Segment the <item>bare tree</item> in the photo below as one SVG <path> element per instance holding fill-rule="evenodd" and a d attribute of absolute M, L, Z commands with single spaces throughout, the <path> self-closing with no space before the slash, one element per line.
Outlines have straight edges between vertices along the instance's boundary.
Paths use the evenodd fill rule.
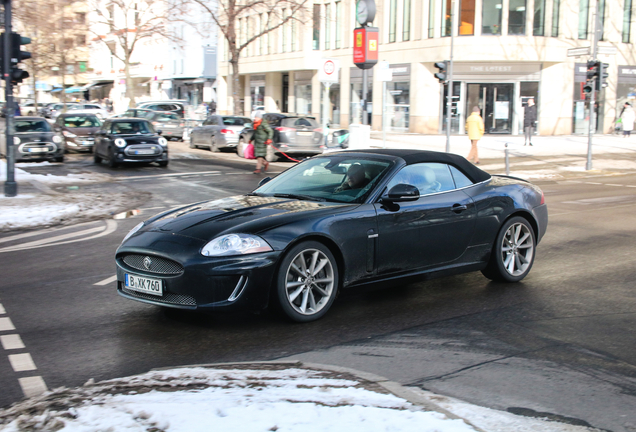
<path fill-rule="evenodd" d="M 112 55 L 124 64 L 126 87 L 126 96 L 129 100 L 130 107 L 134 106 L 134 95 L 130 68 L 134 52 L 140 42 L 146 39 L 157 37 L 162 37 L 178 43 L 180 39 L 168 23 L 177 21 L 180 13 L 178 8 L 164 0 L 107 0 L 89 0 L 94 14 L 89 31 L 95 36 L 95 40 L 104 43 Z"/>
<path fill-rule="evenodd" d="M 307 12 L 305 4 L 310 0 L 187 0 L 191 3 L 194 3 L 201 7 L 218 27 L 219 31 L 227 42 L 229 55 L 229 62 L 232 67 L 232 83 L 233 113 L 237 114 L 243 112 L 240 102 L 239 85 L 239 62 L 242 51 L 248 47 L 251 43 L 284 25 L 292 20 L 302 21 Z M 244 17 L 248 19 L 258 17 L 260 25 L 251 28 L 245 37 L 237 34 L 238 20 Z"/>

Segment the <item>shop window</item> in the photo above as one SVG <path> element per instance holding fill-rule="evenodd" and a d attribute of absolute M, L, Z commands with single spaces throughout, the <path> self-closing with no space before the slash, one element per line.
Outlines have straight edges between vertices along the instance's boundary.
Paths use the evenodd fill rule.
<path fill-rule="evenodd" d="M 482 35 L 501 35 L 502 11 L 502 0 L 483 0 L 482 15 Z"/>
<path fill-rule="evenodd" d="M 452 0 L 442 0 L 442 8 L 443 14 L 441 26 L 441 35 L 442 37 L 451 35 L 452 27 Z"/>
<path fill-rule="evenodd" d="M 435 18 L 435 0 L 429 0 L 429 14 L 428 19 L 429 25 L 428 34 L 428 38 L 434 38 Z"/>
<path fill-rule="evenodd" d="M 535 0 L 534 7 L 533 30 L 533 36 L 545 36 L 545 14 L 546 0 Z"/>
<path fill-rule="evenodd" d="M 475 8 L 475 0 L 461 0 L 460 20 L 459 31 L 459 35 L 474 35 Z"/>
<path fill-rule="evenodd" d="M 410 41 L 411 17 L 411 0 L 404 0 L 403 7 L 403 22 L 402 41 Z"/>
<path fill-rule="evenodd" d="M 589 10 L 589 0 L 579 0 L 579 14 L 578 35 L 578 39 L 584 40 L 588 38 L 588 32 Z"/>
<path fill-rule="evenodd" d="M 526 0 L 509 0 L 509 12 L 508 35 L 525 35 Z"/>
<path fill-rule="evenodd" d="M 320 50 L 320 37 L 321 19 L 320 14 L 321 4 L 314 4 L 313 7 L 313 50 Z"/>
<path fill-rule="evenodd" d="M 622 43 L 630 43 L 630 30 L 632 18 L 632 0 L 625 0 L 624 7 L 623 16 Z"/>
<path fill-rule="evenodd" d="M 396 41 L 397 17 L 397 0 L 390 0 L 389 7 L 389 34 L 388 40 L 391 44 Z"/>
<path fill-rule="evenodd" d="M 325 47 L 323 47 L 327 50 L 331 49 L 331 5 L 326 3 L 325 8 Z"/>
<path fill-rule="evenodd" d="M 551 36 L 554 37 L 558 37 L 559 33 L 559 29 L 560 9 L 560 0 L 553 0 L 553 8 L 552 23 L 552 27 Z"/>
<path fill-rule="evenodd" d="M 295 86 L 296 108 L 296 113 L 301 114 L 311 114 L 312 110 L 312 88 L 311 84 L 301 84 Z"/>
<path fill-rule="evenodd" d="M 392 131 L 408 132 L 409 128 L 410 100 L 410 82 L 387 82 L 387 103 L 386 107 L 389 126 Z"/>
<path fill-rule="evenodd" d="M 363 123 L 362 119 L 364 114 L 366 116 L 367 124 L 370 124 L 372 109 L 373 93 L 372 86 L 369 86 L 367 97 L 367 109 L 365 114 L 362 109 L 362 91 L 363 85 L 361 81 L 357 83 L 352 83 L 351 86 L 350 98 L 351 102 L 350 119 L 350 123 L 359 124 Z M 371 76 L 369 80 L 373 80 Z"/>

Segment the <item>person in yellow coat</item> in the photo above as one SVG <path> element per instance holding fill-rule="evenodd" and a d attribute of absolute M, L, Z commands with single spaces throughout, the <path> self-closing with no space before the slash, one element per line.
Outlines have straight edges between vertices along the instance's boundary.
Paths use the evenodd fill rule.
<path fill-rule="evenodd" d="M 467 118 L 466 125 L 466 130 L 471 141 L 471 149 L 467 157 L 467 160 L 475 164 L 479 164 L 479 160 L 477 143 L 482 137 L 484 133 L 484 123 L 482 118 L 480 115 L 480 109 L 476 105 L 472 110 L 471 115 Z"/>

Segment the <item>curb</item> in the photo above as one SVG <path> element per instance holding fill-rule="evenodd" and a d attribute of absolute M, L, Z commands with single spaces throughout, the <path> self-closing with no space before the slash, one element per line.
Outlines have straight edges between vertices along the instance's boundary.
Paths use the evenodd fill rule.
<path fill-rule="evenodd" d="M 266 365 L 286 366 L 348 374 L 367 382 L 379 385 L 388 392 L 428 411 L 434 411 L 444 415 L 450 419 L 461 420 L 479 432 L 487 432 L 473 424 L 468 420 L 453 413 L 432 402 L 416 392 L 384 377 L 374 374 L 350 368 L 309 362 L 286 360 L 272 361 L 230 362 L 186 365 L 157 368 L 150 369 L 156 371 L 195 367 L 210 368 L 233 366 Z"/>

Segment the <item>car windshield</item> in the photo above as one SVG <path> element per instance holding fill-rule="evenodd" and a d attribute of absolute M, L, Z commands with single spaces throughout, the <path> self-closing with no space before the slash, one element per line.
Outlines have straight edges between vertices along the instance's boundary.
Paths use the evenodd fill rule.
<path fill-rule="evenodd" d="M 392 162 L 385 159 L 375 158 L 363 158 L 344 155 L 332 155 L 334 156 L 312 158 L 293 167 L 255 190 L 254 194 L 265 196 L 276 196 L 321 201 L 362 203 L 370 192 L 386 173 Z"/>
<path fill-rule="evenodd" d="M 19 120 L 15 122 L 15 129 L 16 133 L 35 132 L 50 132 L 51 128 L 48 122 L 41 120 Z"/>
<path fill-rule="evenodd" d="M 148 122 L 144 121 L 131 121 L 129 122 L 121 122 L 113 123 L 112 130 L 112 134 L 150 134 L 154 133 L 154 129 L 152 127 Z"/>
<path fill-rule="evenodd" d="M 160 113 L 155 116 L 155 120 L 158 121 L 164 121 L 162 122 L 171 121 L 180 121 L 180 119 L 176 114 L 168 113 Z"/>
<path fill-rule="evenodd" d="M 281 121 L 281 126 L 293 128 L 306 127 L 318 128 L 319 124 L 313 119 L 307 118 L 286 118 Z"/>
<path fill-rule="evenodd" d="M 74 116 L 70 117 L 63 117 L 63 126 L 71 128 L 78 128 L 99 127 L 101 124 L 97 117 L 93 116 Z"/>
<path fill-rule="evenodd" d="M 223 120 L 223 124 L 229 126 L 245 126 L 249 124 L 251 124 L 251 120 L 249 118 L 241 117 L 224 117 Z"/>

